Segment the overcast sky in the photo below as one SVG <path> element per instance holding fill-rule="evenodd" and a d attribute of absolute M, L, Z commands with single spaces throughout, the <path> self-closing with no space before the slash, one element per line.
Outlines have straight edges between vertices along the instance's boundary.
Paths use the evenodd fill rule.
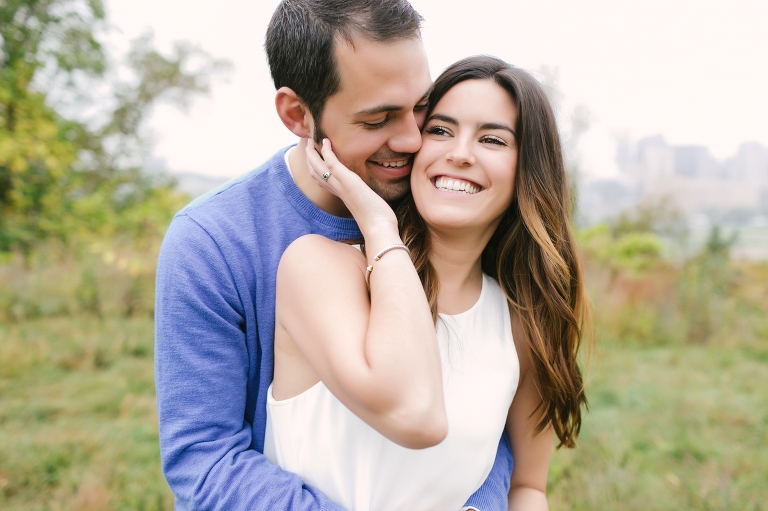
<path fill-rule="evenodd" d="M 613 160 L 615 136 L 623 134 L 635 139 L 662 133 L 670 143 L 707 145 L 718 159 L 732 155 L 743 141 L 757 141 L 768 147 L 768 2 L 764 0 L 636 0 L 606 1 L 412 0 L 413 6 L 426 18 L 423 34 L 433 78 L 449 64 L 465 56 L 482 53 L 495 55 L 513 64 L 537 72 L 544 67 L 557 68 L 565 118 L 576 104 L 587 105 L 592 117 L 591 128 L 578 145 L 584 170 L 592 175 L 609 176 L 617 172 Z M 273 108 L 274 91 L 262 46 L 266 27 L 278 0 L 108 0 L 111 21 L 118 30 L 111 39 L 116 52 L 125 48 L 126 41 L 152 28 L 158 48 L 168 50 L 173 40 L 184 39 L 197 44 L 216 57 L 228 58 L 235 65 L 227 82 L 217 82 L 210 97 L 198 99 L 186 115 L 168 106 L 158 106 L 149 124 L 157 139 L 155 153 L 172 170 L 230 177 L 255 168 L 279 148 L 294 142 L 294 137 L 281 124 Z"/>

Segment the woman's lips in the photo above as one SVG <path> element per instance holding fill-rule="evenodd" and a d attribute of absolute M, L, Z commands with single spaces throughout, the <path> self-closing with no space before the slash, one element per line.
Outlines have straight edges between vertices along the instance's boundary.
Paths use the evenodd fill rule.
<path fill-rule="evenodd" d="M 432 179 L 432 183 L 438 190 L 456 193 L 471 195 L 476 194 L 484 189 L 478 184 L 468 180 L 446 176 L 438 176 Z"/>

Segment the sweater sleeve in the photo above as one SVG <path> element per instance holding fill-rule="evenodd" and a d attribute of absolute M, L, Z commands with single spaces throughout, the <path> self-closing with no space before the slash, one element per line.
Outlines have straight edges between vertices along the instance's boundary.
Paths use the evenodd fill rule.
<path fill-rule="evenodd" d="M 510 445 L 506 433 L 502 433 L 497 452 L 494 464 L 488 476 L 483 484 L 470 498 L 466 503 L 466 507 L 475 508 L 480 511 L 507 511 L 508 507 L 508 496 L 514 463 Z"/>
<path fill-rule="evenodd" d="M 246 344 L 244 312 L 234 277 L 219 247 L 202 227 L 182 214 L 174 220 L 163 243 L 158 263 L 156 301 L 156 341 L 155 364 L 161 456 L 164 475 L 177 500 L 177 509 L 201 511 L 205 510 L 342 511 L 316 489 L 307 485 L 297 476 L 271 464 L 264 455 L 252 449 L 252 426 L 245 420 L 246 396 L 249 363 Z"/>

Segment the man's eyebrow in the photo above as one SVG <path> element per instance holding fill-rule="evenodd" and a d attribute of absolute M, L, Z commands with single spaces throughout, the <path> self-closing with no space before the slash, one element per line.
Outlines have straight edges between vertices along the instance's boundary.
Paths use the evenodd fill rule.
<path fill-rule="evenodd" d="M 427 121 L 428 122 L 433 120 L 437 120 L 450 124 L 457 125 L 459 124 L 457 120 L 453 118 L 443 114 L 432 114 Z"/>
<path fill-rule="evenodd" d="M 359 116 L 373 115 L 395 111 L 403 110 L 403 106 L 393 105 L 382 105 L 380 106 L 374 107 L 356 112 L 354 115 Z M 419 100 L 417 103 L 420 103 L 427 100 L 431 91 L 431 87 Z"/>
<path fill-rule="evenodd" d="M 393 105 L 382 105 L 371 108 L 359 111 L 354 114 L 356 116 L 362 116 L 373 115 L 395 111 L 403 110 L 403 106 Z"/>
<path fill-rule="evenodd" d="M 505 124 L 497 123 L 483 123 L 477 127 L 481 130 L 505 130 L 511 132 L 515 137 L 516 135 L 515 131 L 512 128 Z"/>

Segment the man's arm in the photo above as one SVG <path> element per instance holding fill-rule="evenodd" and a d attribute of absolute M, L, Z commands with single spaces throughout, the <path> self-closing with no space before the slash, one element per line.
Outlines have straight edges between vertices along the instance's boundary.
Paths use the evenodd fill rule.
<path fill-rule="evenodd" d="M 158 263 L 157 284 L 155 364 L 161 453 L 164 474 L 180 506 L 188 511 L 217 510 L 293 510 L 300 511 L 341 510 L 317 490 L 304 484 L 299 477 L 274 466 L 260 453 L 252 449 L 252 429 L 245 416 L 249 363 L 245 334 L 245 318 L 238 291 L 239 277 L 233 274 L 218 246 L 200 226 L 185 215 L 175 219 L 165 239 Z"/>
<path fill-rule="evenodd" d="M 508 495 L 514 462 L 509 442 L 506 433 L 503 433 L 498 446 L 496 458 L 494 464 L 490 473 L 483 484 L 470 498 L 464 506 L 470 509 L 474 508 L 480 511 L 507 511 L 508 507 Z"/>

